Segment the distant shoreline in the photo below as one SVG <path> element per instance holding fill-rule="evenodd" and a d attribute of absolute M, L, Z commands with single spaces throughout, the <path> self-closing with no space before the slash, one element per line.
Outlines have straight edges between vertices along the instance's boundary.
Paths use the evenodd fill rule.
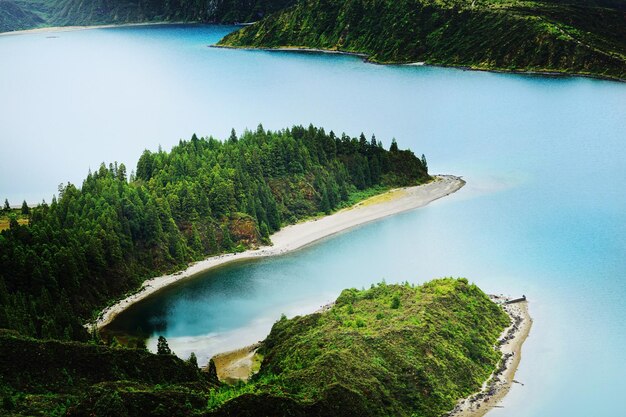
<path fill-rule="evenodd" d="M 12 36 L 32 34 L 58 33 L 96 29 L 127 27 L 146 26 L 187 24 L 192 25 L 196 22 L 185 22 L 181 21 L 179 22 L 163 21 L 161 22 L 148 22 L 134 23 L 114 24 L 92 25 L 88 25 L 82 26 L 78 25 L 68 26 L 60 26 L 44 27 L 5 32 L 0 32 L 0 36 Z"/>
<path fill-rule="evenodd" d="M 459 69 L 463 70 L 510 74 L 515 74 L 533 76 L 556 77 L 580 77 L 596 79 L 619 82 L 626 82 L 626 79 L 596 74 L 573 73 L 554 71 L 543 71 L 489 68 L 478 68 L 469 66 L 459 65 L 429 64 L 424 62 L 396 63 L 379 62 L 370 60 L 368 54 L 364 53 L 319 48 L 301 47 L 292 47 L 286 46 L 273 48 L 271 47 L 240 47 L 214 44 L 208 46 L 213 48 L 272 51 L 287 52 L 318 53 L 337 54 L 361 57 L 366 62 L 378 65 L 393 65 L 422 66 Z M 108 24 L 88 26 L 63 26 L 45 27 L 5 32 L 0 32 L 0 36 L 12 36 L 43 33 L 58 33 L 84 30 L 142 26 L 165 25 L 175 25 L 179 24 L 190 25 L 198 24 L 213 25 L 220 25 L 219 23 L 201 22 L 190 22 L 180 21 L 176 22 L 166 21 L 160 22 L 150 22 L 115 24 Z M 228 25 L 237 26 L 245 26 L 253 24 L 257 22 L 250 22 L 248 23 L 234 23 Z"/>
<path fill-rule="evenodd" d="M 244 47 L 214 44 L 208 46 L 214 48 L 241 50 L 251 50 L 287 52 L 315 53 L 336 54 L 361 57 L 365 62 L 377 65 L 404 66 L 421 66 L 437 68 L 449 68 L 467 71 L 476 71 L 496 73 L 525 75 L 530 76 L 557 77 L 580 77 L 619 82 L 626 82 L 626 79 L 596 74 L 572 73 L 556 71 L 546 71 L 524 70 L 509 69 L 489 68 L 480 68 L 464 65 L 456 65 L 434 64 L 423 62 L 411 62 L 407 63 L 389 62 L 378 62 L 369 59 L 369 55 L 364 53 L 345 51 L 330 49 L 291 46 L 273 47 L 256 47 L 248 46 Z"/>
<path fill-rule="evenodd" d="M 234 254 L 224 254 L 211 257 L 193 264 L 183 271 L 150 279 L 144 282 L 138 292 L 127 297 L 102 311 L 95 322 L 85 324 L 90 329 L 94 327 L 100 329 L 111 323 L 116 316 L 134 304 L 170 285 L 228 263 L 245 260 L 279 255 L 294 251 L 322 239 L 354 227 L 400 213 L 421 207 L 455 192 L 465 185 L 465 181 L 459 177 L 448 175 L 435 176 L 434 181 L 418 186 L 395 189 L 368 199 L 330 215 L 285 227 L 271 236 L 273 246 L 267 246 Z"/>

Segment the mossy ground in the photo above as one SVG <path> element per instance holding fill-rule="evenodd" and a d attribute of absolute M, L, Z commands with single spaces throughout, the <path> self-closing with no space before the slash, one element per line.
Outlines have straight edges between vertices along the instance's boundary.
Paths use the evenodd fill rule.
<path fill-rule="evenodd" d="M 263 403 L 261 414 L 325 415 L 352 415 L 437 416 L 452 409 L 457 400 L 476 391 L 494 370 L 501 356 L 493 349 L 497 338 L 509 323 L 508 316 L 479 289 L 463 279 L 440 279 L 420 286 L 379 284 L 367 290 L 344 290 L 334 306 L 327 311 L 289 320 L 285 318 L 276 323 L 259 351 L 265 356 L 260 371 L 248 384 L 224 388 L 210 403 L 215 415 L 243 415 Z"/>

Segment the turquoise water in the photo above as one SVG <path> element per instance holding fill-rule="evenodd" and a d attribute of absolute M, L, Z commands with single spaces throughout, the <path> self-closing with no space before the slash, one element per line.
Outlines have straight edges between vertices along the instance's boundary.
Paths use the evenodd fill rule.
<path fill-rule="evenodd" d="M 138 328 L 167 337 L 174 351 L 184 357 L 194 350 L 202 363 L 215 352 L 262 339 L 282 312 L 291 315 L 308 312 L 335 298 L 343 287 L 368 287 L 373 281 L 409 281 L 417 283 L 441 276 L 465 276 L 489 292 L 528 296 L 534 323 L 516 379 L 520 381 L 490 417 L 623 416 L 626 364 L 622 354 L 626 339 L 626 195 L 622 188 L 626 177 L 626 84 L 579 78 L 549 78 L 474 72 L 439 68 L 371 65 L 353 57 L 293 53 L 238 51 L 207 48 L 233 27 L 170 26 L 97 30 L 46 35 L 0 37 L 0 196 L 12 200 L 49 198 L 59 182 L 79 179 L 102 161 L 119 160 L 133 167 L 143 148 L 168 147 L 195 133 L 226 137 L 231 129 L 255 128 L 260 121 L 269 129 L 312 123 L 352 135 L 373 133 L 387 145 L 394 136 L 402 146 L 427 155 L 431 172 L 461 175 L 469 182 L 461 191 L 430 206 L 354 229 L 285 256 L 228 266 L 168 289 L 127 311 L 112 325 L 113 330 L 134 332 Z"/>

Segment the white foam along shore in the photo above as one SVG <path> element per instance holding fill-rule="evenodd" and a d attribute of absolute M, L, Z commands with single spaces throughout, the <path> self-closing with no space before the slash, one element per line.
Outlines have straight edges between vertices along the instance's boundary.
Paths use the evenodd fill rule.
<path fill-rule="evenodd" d="M 279 255 L 296 250 L 321 239 L 354 227 L 395 214 L 424 206 L 431 202 L 455 192 L 461 188 L 466 182 L 459 177 L 448 175 L 441 175 L 425 185 L 395 189 L 363 201 L 353 206 L 324 217 L 299 223 L 285 227 L 271 236 L 273 245 L 234 254 L 225 254 L 211 257 L 193 264 L 183 271 L 150 279 L 144 282 L 139 291 L 103 310 L 95 322 L 85 325 L 91 329 L 94 325 L 99 329 L 107 325 L 120 313 L 135 303 L 174 283 L 194 276 L 227 263 L 249 259 Z"/>

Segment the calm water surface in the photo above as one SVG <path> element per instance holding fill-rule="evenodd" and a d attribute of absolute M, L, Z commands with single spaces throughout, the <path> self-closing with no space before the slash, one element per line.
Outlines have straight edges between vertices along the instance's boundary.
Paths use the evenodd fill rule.
<path fill-rule="evenodd" d="M 395 136 L 401 145 L 427 155 L 431 171 L 465 176 L 469 184 L 456 194 L 417 211 L 402 214 L 343 233 L 286 256 L 228 266 L 168 289 L 124 313 L 113 325 L 113 330 L 125 332 L 147 331 L 167 337 L 176 353 L 184 357 L 194 350 L 202 363 L 215 352 L 263 339 L 281 312 L 290 315 L 309 312 L 336 297 L 342 288 L 367 286 L 380 280 L 421 282 L 440 276 L 465 276 L 489 292 L 529 296 L 534 323 L 516 379 L 526 385 L 515 385 L 493 417 L 623 416 L 622 396 L 625 391 L 626 299 L 626 84 L 579 78 L 548 78 L 473 72 L 439 68 L 371 65 L 352 57 L 307 54 L 236 51 L 207 48 L 234 27 L 171 26 L 96 30 L 66 33 L 0 37 L 0 196 L 13 202 L 48 200 L 60 182 L 79 182 L 90 167 L 116 160 L 133 167 L 143 148 L 168 148 L 193 133 L 226 137 L 231 129 L 255 128 L 260 121 L 269 129 L 312 123 L 340 132 L 375 134 L 387 144 Z"/>

